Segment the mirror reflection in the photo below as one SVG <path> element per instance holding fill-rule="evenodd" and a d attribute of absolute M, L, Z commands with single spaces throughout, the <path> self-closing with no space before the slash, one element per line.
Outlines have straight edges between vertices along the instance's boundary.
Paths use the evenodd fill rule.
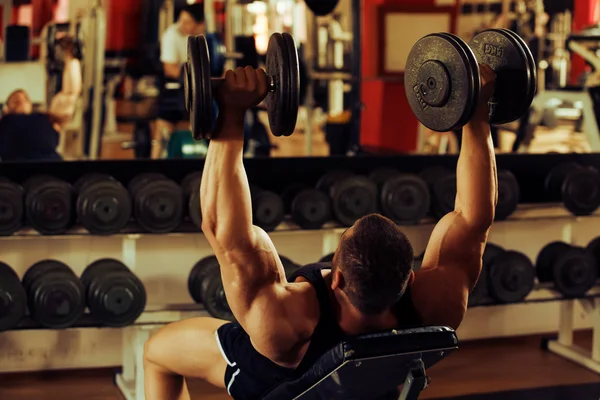
<path fill-rule="evenodd" d="M 489 28 L 507 28 L 520 35 L 535 60 L 537 90 L 531 106 L 518 120 L 491 128 L 494 143 L 498 153 L 597 152 L 600 148 L 600 134 L 597 121 L 600 54 L 600 26 L 584 26 L 574 19 L 573 2 L 530 0 L 463 0 L 435 7 L 381 6 L 364 10 L 358 0 L 322 1 L 285 0 L 243 1 L 195 0 L 93 1 L 62 0 L 46 2 L 48 7 L 3 0 L 3 35 L 0 70 L 0 160 L 7 161 L 203 158 L 209 141 L 193 139 L 184 93 L 183 65 L 188 59 L 187 37 L 201 35 L 207 39 L 211 77 L 222 77 L 225 70 L 247 65 L 264 68 L 269 38 L 274 32 L 287 32 L 293 36 L 299 57 L 299 108 L 294 135 L 287 137 L 272 136 L 268 113 L 263 103 L 247 113 L 245 125 L 245 157 L 352 156 L 359 154 L 458 154 L 460 131 L 437 132 L 420 123 L 408 104 L 404 84 L 406 62 L 410 50 L 421 37 L 438 31 L 452 32 L 468 42 L 477 34 Z M 362 27 L 361 12 L 379 12 L 380 26 Z"/>

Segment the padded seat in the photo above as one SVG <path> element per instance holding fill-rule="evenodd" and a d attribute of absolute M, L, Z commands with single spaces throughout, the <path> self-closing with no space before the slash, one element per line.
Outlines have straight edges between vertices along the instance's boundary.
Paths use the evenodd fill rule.
<path fill-rule="evenodd" d="M 419 394 L 427 385 L 426 369 L 434 365 L 458 348 L 458 339 L 453 329 L 440 326 L 428 326 L 359 336 L 340 343 L 321 357 L 310 370 L 296 380 L 285 382 L 271 390 L 262 400 L 343 400 L 398 399 L 398 387 L 404 385 L 400 399 L 405 400 L 417 399 Z"/>

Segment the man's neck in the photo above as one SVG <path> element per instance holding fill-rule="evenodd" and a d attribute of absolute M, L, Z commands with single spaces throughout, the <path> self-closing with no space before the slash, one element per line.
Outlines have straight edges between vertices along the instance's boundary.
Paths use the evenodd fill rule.
<path fill-rule="evenodd" d="M 358 311 L 349 301 L 347 297 L 339 289 L 332 292 L 332 300 L 337 322 L 343 332 L 350 336 L 354 336 L 367 333 L 380 331 L 397 327 L 398 322 L 393 313 L 389 310 L 377 315 L 371 316 L 366 316 Z"/>

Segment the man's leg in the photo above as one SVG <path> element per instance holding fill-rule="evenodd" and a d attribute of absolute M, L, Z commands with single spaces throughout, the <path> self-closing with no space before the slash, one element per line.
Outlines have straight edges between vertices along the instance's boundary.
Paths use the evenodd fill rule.
<path fill-rule="evenodd" d="M 147 341 L 145 346 L 144 357 L 145 392 L 147 400 L 189 400 L 190 396 L 184 381 L 184 377 L 202 379 L 218 387 L 225 388 L 224 380 L 227 364 L 220 350 L 215 333 L 218 328 L 228 322 L 211 318 L 193 318 L 170 324 L 162 328 Z"/>
<path fill-rule="evenodd" d="M 157 119 L 155 125 L 153 136 L 153 140 L 155 141 L 156 145 L 152 145 L 151 159 L 160 159 L 164 150 L 166 146 L 163 145 L 163 142 L 168 140 L 170 136 L 174 129 L 174 123 L 164 119 Z"/>

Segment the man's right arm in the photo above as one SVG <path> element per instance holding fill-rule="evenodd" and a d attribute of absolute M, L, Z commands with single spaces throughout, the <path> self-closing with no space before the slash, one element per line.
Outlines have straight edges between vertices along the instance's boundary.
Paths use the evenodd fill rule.
<path fill-rule="evenodd" d="M 177 48 L 176 38 L 172 30 L 168 29 L 163 35 L 160 42 L 161 52 L 160 59 L 163 65 L 165 77 L 177 80 L 179 79 L 182 60 L 180 60 L 176 50 Z"/>
<path fill-rule="evenodd" d="M 425 324 L 437 324 L 446 325 L 456 329 L 464 317 L 469 293 L 477 282 L 481 270 L 482 256 L 489 230 L 493 222 L 497 197 L 497 179 L 495 155 L 488 122 L 487 102 L 493 88 L 493 72 L 483 66 L 482 77 L 489 82 L 475 116 L 463 129 L 462 145 L 457 167 L 457 193 L 455 210 L 442 218 L 434 229 L 426 250 L 421 270 L 416 275 L 411 290 L 415 305 Z"/>

